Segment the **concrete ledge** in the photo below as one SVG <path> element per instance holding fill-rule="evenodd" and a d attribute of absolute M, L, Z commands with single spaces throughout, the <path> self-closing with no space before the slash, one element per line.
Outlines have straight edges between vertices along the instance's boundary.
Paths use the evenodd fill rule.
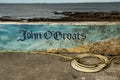
<path fill-rule="evenodd" d="M 83 21 L 85 22 L 0 22 L 0 24 L 19 24 L 20 25 L 27 24 L 31 25 L 30 24 L 34 25 L 33 24 L 35 25 L 39 24 L 48 25 L 120 25 L 120 21 L 116 22 L 96 22 L 98 21 L 95 22 L 91 21 L 93 22 L 87 21 Z"/>

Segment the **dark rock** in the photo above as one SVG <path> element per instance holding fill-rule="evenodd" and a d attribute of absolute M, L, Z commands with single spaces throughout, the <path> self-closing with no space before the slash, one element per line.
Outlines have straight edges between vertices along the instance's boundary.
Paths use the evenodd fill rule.
<path fill-rule="evenodd" d="M 120 12 L 63 12 L 59 11 L 61 12 L 55 12 L 53 13 L 57 15 L 61 14 L 59 15 L 63 15 L 66 17 L 56 18 L 58 19 L 52 18 L 40 18 L 42 17 L 38 18 L 40 17 L 34 18 L 22 19 L 24 18 L 20 19 L 8 16 L 4 16 L 0 18 L 0 21 L 13 21 L 22 22 L 20 21 L 24 22 L 22 21 L 27 22 L 32 22 L 47 21 L 55 21 L 53 22 L 60 21 L 120 21 Z"/>
<path fill-rule="evenodd" d="M 0 21 L 20 21 L 22 20 L 15 17 L 7 16 L 2 16 L 0 19 Z"/>

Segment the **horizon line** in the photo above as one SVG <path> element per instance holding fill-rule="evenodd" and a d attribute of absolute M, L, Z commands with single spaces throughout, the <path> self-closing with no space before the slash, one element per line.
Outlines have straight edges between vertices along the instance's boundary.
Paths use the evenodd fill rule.
<path fill-rule="evenodd" d="M 116 2 L 118 1 L 114 2 L 62 2 L 58 3 L 60 2 L 48 3 L 45 2 L 41 3 L 36 2 L 34 3 L 29 3 L 31 2 L 27 3 L 28 2 L 24 3 L 16 3 L 12 2 L 14 3 L 9 2 L 1 3 L 0 4 L 56 4 L 69 3 L 120 3 L 120 2 Z"/>

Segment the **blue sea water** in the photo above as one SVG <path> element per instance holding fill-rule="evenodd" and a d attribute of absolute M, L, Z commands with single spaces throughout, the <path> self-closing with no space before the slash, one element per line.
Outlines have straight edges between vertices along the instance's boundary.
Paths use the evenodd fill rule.
<path fill-rule="evenodd" d="M 113 38 L 120 37 L 120 26 L 116 25 L 96 26 L 86 25 L 76 25 L 78 26 L 72 25 L 49 25 L 33 24 L 29 25 L 31 24 L 24 25 L 26 24 L 18 25 L 20 24 L 0 24 L 0 50 L 11 51 L 11 50 L 20 51 L 32 51 L 41 50 L 45 50 L 53 48 L 68 48 L 77 46 L 87 44 L 93 43 L 99 41 Z M 65 38 L 65 39 L 59 37 L 59 40 L 56 40 L 53 35 L 51 38 L 47 39 L 43 36 L 47 31 L 49 31 L 53 32 L 53 33 L 58 31 L 62 33 L 71 33 L 69 34 L 78 33 L 83 34 L 87 37 L 86 38 L 78 40 L 78 39 L 69 39 Z M 23 41 L 18 41 L 19 39 L 23 39 L 22 31 L 21 33 L 20 30 L 26 30 L 28 32 L 33 31 L 31 32 L 40 33 L 42 34 L 42 37 L 38 39 L 27 39 Z M 48 36 L 51 34 L 46 35 Z M 30 36 L 29 34 L 28 36 Z"/>

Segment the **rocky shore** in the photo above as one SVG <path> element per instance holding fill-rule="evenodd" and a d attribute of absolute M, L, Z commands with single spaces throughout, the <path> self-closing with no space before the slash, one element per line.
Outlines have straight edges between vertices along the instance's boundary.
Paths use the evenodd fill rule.
<path fill-rule="evenodd" d="M 47 22 L 53 22 L 51 21 L 55 22 L 59 21 L 57 22 L 61 21 L 65 22 L 66 21 L 120 21 L 120 12 L 54 12 L 55 15 L 64 15 L 64 17 L 58 18 L 41 18 L 43 17 L 30 18 L 26 19 L 22 18 L 15 18 L 14 16 L 14 18 L 10 16 L 6 16 L 0 17 L 0 21 L 7 22 L 7 21 L 14 22 L 42 22 L 40 21 Z"/>
<path fill-rule="evenodd" d="M 119 50 L 120 46 L 120 38 L 114 38 L 110 39 L 104 40 L 97 42 L 85 45 L 77 46 L 72 48 L 62 49 L 50 49 L 46 51 L 48 52 L 57 53 L 61 52 L 62 53 L 92 53 L 96 54 L 109 55 L 120 55 L 120 48 Z"/>

